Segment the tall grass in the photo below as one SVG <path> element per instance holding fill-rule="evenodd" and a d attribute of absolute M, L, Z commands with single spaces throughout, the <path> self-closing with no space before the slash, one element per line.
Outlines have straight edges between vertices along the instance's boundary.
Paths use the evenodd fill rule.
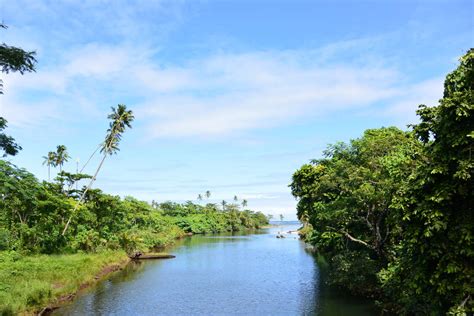
<path fill-rule="evenodd" d="M 94 282 L 95 278 L 105 267 L 122 262 L 128 258 L 124 251 L 106 251 L 101 253 L 91 254 L 47 255 L 24 256 L 15 252 L 0 252 L 0 315 L 31 314 L 61 297 L 78 291 L 82 285 Z"/>

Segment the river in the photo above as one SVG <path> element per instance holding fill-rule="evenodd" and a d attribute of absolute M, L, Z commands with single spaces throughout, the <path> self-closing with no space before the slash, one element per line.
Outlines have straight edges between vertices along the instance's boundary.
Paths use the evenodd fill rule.
<path fill-rule="evenodd" d="M 142 261 L 137 263 L 131 263 L 123 270 L 115 274 L 80 296 L 70 304 L 55 311 L 55 315 L 354 315 L 376 315 L 371 304 L 362 300 L 348 297 L 329 289 L 320 282 L 320 271 L 314 257 L 304 244 L 293 235 L 281 239 L 275 238 L 278 232 L 298 229 L 295 223 L 260 230 L 256 232 L 212 235 L 197 235 L 180 240 L 169 252 L 176 254 L 176 259 Z"/>

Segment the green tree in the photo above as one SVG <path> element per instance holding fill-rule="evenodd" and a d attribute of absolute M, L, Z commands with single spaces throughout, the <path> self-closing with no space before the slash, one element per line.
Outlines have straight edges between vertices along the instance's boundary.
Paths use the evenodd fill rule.
<path fill-rule="evenodd" d="M 211 193 L 208 189 L 205 193 L 206 198 L 209 199 L 211 195 Z"/>
<path fill-rule="evenodd" d="M 472 158 L 474 139 L 474 49 L 470 49 L 460 60 L 459 67 L 447 76 L 444 85 L 444 94 L 438 106 L 430 107 L 421 104 L 417 113 L 420 118 L 420 123 L 414 126 L 414 131 L 423 144 L 422 148 L 410 154 L 415 157 L 416 167 L 409 173 L 401 173 L 396 180 L 401 184 L 397 194 L 398 221 L 403 225 L 403 237 L 396 253 L 397 257 L 381 274 L 384 288 L 392 300 L 398 303 L 400 313 L 434 314 L 441 312 L 463 313 L 474 312 L 474 195 L 473 174 L 474 164 Z"/>
<path fill-rule="evenodd" d="M 68 161 L 70 157 L 67 151 L 67 147 L 63 145 L 58 145 L 57 148 L 55 156 L 56 156 L 55 166 L 59 166 L 60 170 L 60 172 L 62 171 L 62 167 L 64 163 Z"/>
<path fill-rule="evenodd" d="M 393 220 L 393 202 L 399 183 L 393 180 L 390 174 L 390 165 L 402 156 L 402 149 L 416 144 L 415 137 L 396 128 L 382 128 L 365 131 L 363 137 L 353 140 L 349 144 L 339 143 L 329 146 L 323 159 L 313 160 L 311 164 L 304 165 L 294 174 L 291 186 L 293 195 L 298 198 L 297 210 L 298 220 L 311 225 L 313 232 L 305 230 L 305 234 L 321 253 L 326 256 L 331 267 L 330 282 L 336 285 L 347 287 L 351 291 L 358 294 L 375 295 L 379 293 L 377 274 L 391 258 L 393 241 L 398 238 L 400 228 Z"/>
<path fill-rule="evenodd" d="M 107 117 L 110 121 L 106 136 L 101 148 L 101 153 L 103 153 L 103 157 L 92 178 L 89 184 L 84 191 L 80 199 L 76 205 L 63 230 L 62 235 L 65 235 L 66 231 L 75 212 L 84 199 L 87 192 L 91 187 L 95 180 L 107 156 L 115 154 L 119 151 L 119 144 L 123 134 L 127 127 L 131 129 L 131 124 L 134 119 L 132 111 L 127 109 L 125 105 L 119 104 L 116 108 L 112 107 L 112 113 Z"/>
<path fill-rule="evenodd" d="M 224 200 L 221 201 L 222 209 L 224 212 L 226 209 L 227 202 Z"/>
<path fill-rule="evenodd" d="M 43 160 L 43 165 L 47 165 L 48 169 L 48 181 L 50 181 L 50 171 L 51 167 L 56 167 L 57 163 L 57 160 L 56 153 L 52 151 L 48 152 L 47 156 L 43 156 L 44 162 Z"/>
<path fill-rule="evenodd" d="M 34 56 L 36 53 L 33 51 L 29 52 L 17 47 L 9 46 L 3 42 L 0 46 L 0 68 L 3 73 L 16 72 L 23 74 L 26 72 L 31 72 L 35 71 L 36 60 Z M 0 116 L 0 149 L 4 151 L 3 157 L 10 155 L 14 156 L 22 149 L 21 146 L 16 143 L 14 138 L 5 134 L 2 132 L 7 126 L 7 120 Z M 3 82 L 0 78 L 0 94 L 3 94 Z M 6 25 L 0 23 L 0 28 L 7 29 Z"/>
<path fill-rule="evenodd" d="M 3 73 L 18 72 L 23 75 L 26 72 L 34 72 L 35 70 L 36 58 L 35 60 L 36 51 L 26 51 L 20 48 L 12 46 L 2 43 L 0 46 L 0 68 Z M 0 94 L 3 94 L 3 82 L 4 81 L 0 80 Z M 6 29 L 8 27 L 4 24 L 0 24 L 0 28 Z"/>
<path fill-rule="evenodd" d="M 198 194 L 197 199 L 198 201 L 202 201 L 203 199 L 202 195 L 200 194 Z"/>
<path fill-rule="evenodd" d="M 248 202 L 245 198 L 242 202 L 242 206 L 243 208 L 247 207 L 248 203 Z"/>
<path fill-rule="evenodd" d="M 0 149 L 4 152 L 2 156 L 5 157 L 8 155 L 12 155 L 13 156 L 17 154 L 22 148 L 21 146 L 16 143 L 14 138 L 10 136 L 9 136 L 2 132 L 8 125 L 7 124 L 7 120 L 6 120 L 2 117 L 0 117 Z"/>

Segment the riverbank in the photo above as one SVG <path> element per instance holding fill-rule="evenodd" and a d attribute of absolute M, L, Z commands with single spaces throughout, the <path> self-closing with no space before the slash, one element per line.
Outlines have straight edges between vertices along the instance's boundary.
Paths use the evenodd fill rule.
<path fill-rule="evenodd" d="M 120 269 L 130 261 L 128 257 L 124 251 L 103 251 L 105 252 L 87 254 L 81 253 L 76 254 L 23 256 L 15 252 L 0 252 L 0 315 L 13 315 L 17 314 L 32 315 L 41 312 L 46 306 L 54 307 L 73 299 L 78 291 L 93 285 L 111 273 Z"/>

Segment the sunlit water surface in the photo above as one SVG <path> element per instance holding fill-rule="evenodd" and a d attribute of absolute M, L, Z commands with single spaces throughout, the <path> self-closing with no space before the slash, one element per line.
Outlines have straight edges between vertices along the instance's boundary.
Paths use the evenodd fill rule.
<path fill-rule="evenodd" d="M 368 302 L 348 297 L 328 289 L 320 281 L 320 271 L 313 255 L 295 235 L 289 235 L 283 239 L 277 239 L 276 234 L 280 231 L 296 230 L 299 226 L 293 223 L 245 234 L 192 236 L 179 241 L 176 247 L 169 251 L 176 255 L 176 259 L 160 260 L 152 260 L 129 264 L 124 270 L 101 282 L 89 291 L 81 295 L 69 305 L 54 311 L 59 315 L 375 315 L 373 308 Z"/>

